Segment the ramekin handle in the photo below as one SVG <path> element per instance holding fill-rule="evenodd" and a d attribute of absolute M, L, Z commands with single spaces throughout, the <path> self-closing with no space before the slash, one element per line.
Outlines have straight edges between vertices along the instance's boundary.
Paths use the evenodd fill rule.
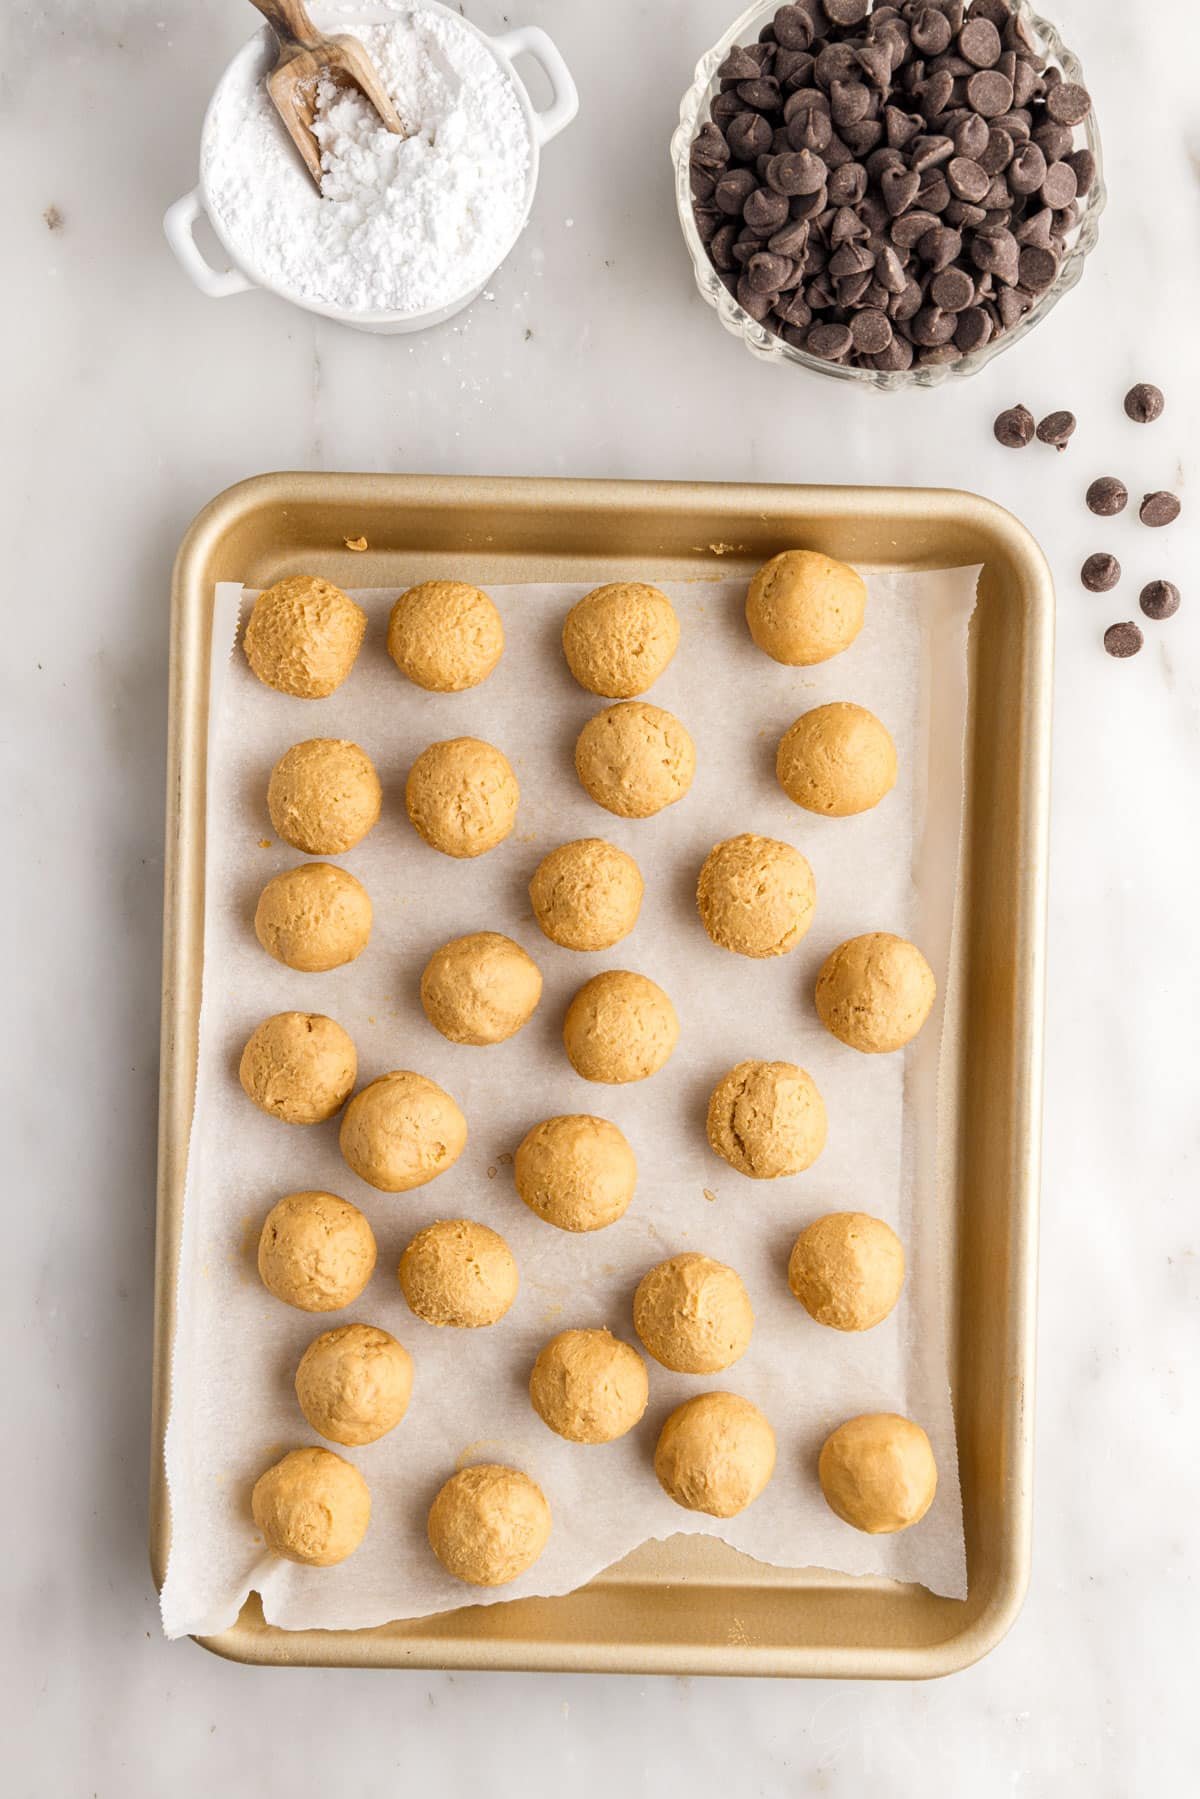
<path fill-rule="evenodd" d="M 220 298 L 251 289 L 255 284 L 234 267 L 218 272 L 203 256 L 195 240 L 194 226 L 205 210 L 201 188 L 197 187 L 170 206 L 164 216 L 163 225 L 167 240 L 179 263 L 198 289 L 208 297 Z"/>
<path fill-rule="evenodd" d="M 534 109 L 539 146 L 544 145 L 560 133 L 577 115 L 579 104 L 578 91 L 566 63 L 554 42 L 544 30 L 535 26 L 522 26 L 493 38 L 493 45 L 510 60 L 522 53 L 528 54 L 538 63 L 549 80 L 553 94 L 550 105 L 543 110 Z"/>

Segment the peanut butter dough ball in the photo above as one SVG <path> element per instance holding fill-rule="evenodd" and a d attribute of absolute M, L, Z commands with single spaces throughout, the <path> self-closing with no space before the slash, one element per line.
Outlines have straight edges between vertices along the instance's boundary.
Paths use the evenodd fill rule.
<path fill-rule="evenodd" d="M 710 1098 L 707 1117 L 707 1133 L 710 1146 L 737 1171 L 754 1179 L 772 1179 L 799 1174 L 811 1166 L 826 1145 L 827 1117 L 824 1103 L 813 1079 L 805 1070 L 789 1062 L 748 1060 L 738 1064 L 719 1081 Z"/>
<path fill-rule="evenodd" d="M 338 1196 L 321 1191 L 303 1191 L 285 1195 L 269 1212 L 261 1230 L 257 1257 L 259 1276 L 269 1292 L 288 1305 L 310 1312 L 325 1312 L 342 1308 L 359 1297 L 369 1280 L 376 1264 L 376 1244 L 369 1222 L 358 1208 Z"/>
<path fill-rule="evenodd" d="M 601 839 L 587 838 L 560 845 L 543 859 L 530 882 L 529 895 L 538 924 L 552 942 L 575 951 L 594 951 L 610 948 L 630 933 L 637 922 L 645 886 L 636 862 L 627 853 Z"/>
<path fill-rule="evenodd" d="M 648 1401 L 648 1377 L 644 1361 L 630 1345 L 613 1337 L 607 1329 L 579 1329 L 560 1332 L 539 1351 L 530 1379 L 530 1398 L 535 1411 L 549 1428 L 568 1441 L 583 1444 L 610 1443 L 628 1432 L 642 1418 Z"/>
<path fill-rule="evenodd" d="M 296 1371 L 295 1386 L 299 1406 L 310 1426 L 322 1437 L 347 1446 L 362 1446 L 376 1441 L 392 1430 L 404 1417 L 411 1395 L 413 1372 L 411 1356 L 389 1333 L 374 1326 L 354 1323 L 332 1329 L 316 1337 L 306 1350 Z"/>
<path fill-rule="evenodd" d="M 831 1433 L 820 1452 L 818 1473 L 825 1500 L 838 1517 L 854 1527 L 870 1534 L 890 1534 L 918 1523 L 931 1506 L 937 1487 L 937 1470 L 930 1442 L 922 1428 L 908 1419 L 894 1414 L 867 1414 L 850 1419 Z"/>
<path fill-rule="evenodd" d="M 638 700 L 615 705 L 593 717 L 584 727 L 576 743 L 575 764 L 579 780 L 590 797 L 609 812 L 624 818 L 648 818 L 681 799 L 689 789 L 695 773 L 695 747 L 686 729 L 671 713 Z"/>
<path fill-rule="evenodd" d="M 598 587 L 580 599 L 567 615 L 562 635 L 564 653 L 573 677 L 586 690 L 611 699 L 628 699 L 646 692 L 665 670 L 677 649 L 680 634 L 678 619 L 667 596 L 654 586 L 638 582 L 613 582 Z"/>
<path fill-rule="evenodd" d="M 387 643 L 389 653 L 399 670 L 419 687 L 439 693 L 455 693 L 477 686 L 493 672 L 504 650 L 504 633 L 500 615 L 487 593 L 461 581 L 433 580 L 414 586 L 396 600 L 390 616 Z"/>
<path fill-rule="evenodd" d="M 340 1150 L 351 1169 L 370 1185 L 385 1192 L 406 1192 L 423 1185 L 442 1174 L 457 1161 L 467 1142 L 467 1122 L 454 1099 L 428 1077 L 410 1071 L 393 1071 L 376 1079 L 354 1096 L 346 1110 L 339 1133 Z"/>
<path fill-rule="evenodd" d="M 257 596 L 244 634 L 243 647 L 252 671 L 263 684 L 282 693 L 305 699 L 325 698 L 342 684 L 355 662 L 366 628 L 366 613 L 338 587 L 315 576 L 298 575 L 285 578 Z"/>
<path fill-rule="evenodd" d="M 431 1506 L 426 1526 L 432 1551 L 448 1572 L 460 1580 L 482 1588 L 507 1584 L 528 1570 L 542 1554 L 551 1533 L 550 1508 L 539 1486 L 519 1470 L 495 1464 L 477 1464 L 461 1470 L 443 1485 Z"/>
<path fill-rule="evenodd" d="M 602 1083 L 621 1084 L 645 1079 L 660 1070 L 673 1052 L 679 1036 L 678 1019 L 670 999 L 660 987 L 645 976 L 627 971 L 610 971 L 594 977 L 578 990 L 568 1008 L 562 1033 L 569 1061 L 583 1078 Z"/>
<path fill-rule="evenodd" d="M 897 778 L 897 755 L 890 733 L 871 711 L 850 702 L 838 702 L 818 707 L 800 716 L 782 737 L 777 753 L 776 772 L 780 786 L 794 803 L 809 811 L 833 817 L 855 815 L 874 808 L 894 786 Z"/>
<path fill-rule="evenodd" d="M 276 834 L 292 847 L 306 854 L 324 856 L 344 853 L 361 841 L 379 820 L 382 801 L 381 785 L 372 761 L 358 745 L 347 740 L 320 738 L 297 743 L 284 753 L 271 772 L 268 789 L 268 811 Z"/>
<path fill-rule="evenodd" d="M 654 1457 L 655 1473 L 668 1496 L 682 1507 L 724 1519 L 742 1512 L 761 1494 L 774 1472 L 777 1445 L 772 1427 L 760 1409 L 740 1396 L 725 1392 L 709 1392 L 694 1397 L 672 1411 L 663 1426 Z"/>
<path fill-rule="evenodd" d="M 749 1296 L 740 1276 L 732 1269 L 702 1254 L 686 1253 L 668 1259 L 646 1272 L 636 1289 L 633 1306 L 634 1326 L 644 1346 L 658 1363 L 676 1372 L 699 1374 L 717 1373 L 733 1364 L 748 1349 L 755 1319 Z"/>
<path fill-rule="evenodd" d="M 357 959 L 368 943 L 372 922 L 372 905 L 366 890 L 350 872 L 329 863 L 306 863 L 274 876 L 262 890 L 255 913 L 255 931 L 260 945 L 278 962 L 304 972 L 325 972 Z"/>
<path fill-rule="evenodd" d="M 779 553 L 762 566 L 751 581 L 746 603 L 747 622 L 755 644 L 777 662 L 791 666 L 808 666 L 822 662 L 846 650 L 857 636 L 865 619 L 866 585 L 855 570 L 820 553 L 803 549 Z"/>
<path fill-rule="evenodd" d="M 788 1283 L 793 1294 L 817 1322 L 844 1331 L 863 1331 L 873 1327 L 889 1315 L 901 1293 L 906 1262 L 899 1237 L 884 1221 L 858 1211 L 827 1214 L 806 1228 L 797 1238 L 788 1263 Z"/>
<path fill-rule="evenodd" d="M 542 976 L 534 960 L 513 939 L 496 932 L 478 932 L 451 941 L 434 953 L 423 972 L 420 991 L 422 1004 L 429 1021 L 445 1037 L 454 1043 L 479 1046 L 498 1044 L 510 1038 L 528 1022 L 541 998 Z"/>
<path fill-rule="evenodd" d="M 924 956 L 914 944 L 889 933 L 877 932 L 858 936 L 843 943 L 829 955 L 819 974 L 815 992 L 816 1009 L 823 1025 L 840 1041 L 864 1053 L 888 1053 L 904 1047 L 918 1034 L 933 1008 L 937 992 L 935 977 Z"/>
<path fill-rule="evenodd" d="M 543 1121 L 529 1131 L 514 1154 L 514 1179 L 519 1197 L 540 1219 L 572 1233 L 597 1230 L 612 1224 L 624 1214 L 634 1195 L 638 1170 L 634 1153 L 625 1136 L 613 1122 L 590 1115 L 562 1115 Z"/>
<path fill-rule="evenodd" d="M 704 861 L 697 887 L 697 904 L 703 925 L 714 944 L 739 954 L 759 959 L 787 954 L 800 942 L 812 923 L 815 905 L 815 881 L 807 859 L 789 843 L 752 834 L 741 834 L 716 845 Z"/>
<path fill-rule="evenodd" d="M 411 1311 L 428 1323 L 439 1327 L 482 1328 L 495 1324 L 504 1316 L 516 1298 L 519 1278 L 516 1261 L 503 1237 L 488 1227 L 467 1219 L 439 1221 L 418 1232 L 403 1252 L 398 1271 L 400 1285 Z"/>
<path fill-rule="evenodd" d="M 332 1566 L 346 1559 L 360 1545 L 369 1525 L 371 1504 L 368 1486 L 359 1469 L 332 1451 L 315 1446 L 294 1450 L 260 1476 L 252 1491 L 252 1516 L 269 1549 L 288 1560 L 311 1566 Z"/>
<path fill-rule="evenodd" d="M 493 746 L 477 738 L 463 737 L 431 744 L 414 762 L 405 785 L 408 816 L 420 836 L 433 848 L 458 859 L 474 858 L 496 848 L 514 828 L 519 800 L 519 784 L 505 756 Z"/>
<path fill-rule="evenodd" d="M 328 1016 L 286 1011 L 264 1020 L 250 1036 L 240 1058 L 239 1077 L 244 1092 L 260 1109 L 288 1124 L 314 1124 L 334 1116 L 352 1091 L 357 1073 L 356 1047 L 346 1031 Z"/>

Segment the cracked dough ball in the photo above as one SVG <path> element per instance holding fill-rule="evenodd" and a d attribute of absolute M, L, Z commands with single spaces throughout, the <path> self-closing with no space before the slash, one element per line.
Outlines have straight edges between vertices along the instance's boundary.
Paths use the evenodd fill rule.
<path fill-rule="evenodd" d="M 864 1053 L 887 1053 L 902 1048 L 916 1036 L 928 1018 L 936 998 L 936 981 L 927 961 L 915 945 L 893 934 L 877 932 L 856 937 L 841 944 L 826 960 L 816 982 L 815 1003 L 820 1020 L 838 1040 Z"/>
<path fill-rule="evenodd" d="M 885 1319 L 899 1299 L 905 1272 L 904 1250 L 898 1236 L 884 1221 L 858 1211 L 828 1214 L 807 1227 L 797 1238 L 788 1263 L 788 1283 L 793 1294 L 817 1322 L 844 1331 L 866 1331 Z"/>
<path fill-rule="evenodd" d="M 681 1507 L 721 1518 L 732 1517 L 747 1508 L 763 1491 L 773 1474 L 776 1458 L 775 1431 L 759 1408 L 739 1396 L 725 1392 L 706 1392 L 687 1401 L 671 1412 L 662 1428 L 654 1458 L 655 1473 L 667 1495 Z"/>
<path fill-rule="evenodd" d="M 268 789 L 268 809 L 275 832 L 292 847 L 308 855 L 337 855 L 354 847 L 366 836 L 379 819 L 382 801 L 381 785 L 372 761 L 357 744 L 343 739 L 312 739 L 293 745 L 278 761 L 271 773 Z"/>
<path fill-rule="evenodd" d="M 478 1222 L 461 1219 L 435 1222 L 418 1233 L 403 1251 L 398 1270 L 400 1285 L 410 1309 L 426 1322 L 439 1327 L 480 1328 L 498 1323 L 514 1302 L 518 1289 L 518 1268 L 509 1246 L 499 1234 Z"/>
<path fill-rule="evenodd" d="M 576 1232 L 596 1231 L 613 1223 L 624 1214 L 636 1190 L 637 1166 L 632 1147 L 615 1124 L 593 1115 L 562 1115 L 543 1121 L 529 1131 L 514 1154 L 514 1179 L 520 1199 L 540 1218 L 561 1229 Z"/>
<path fill-rule="evenodd" d="M 305 1311 L 324 1312 L 339 1309 L 357 1299 L 367 1285 L 375 1266 L 377 1251 L 371 1226 L 362 1212 L 346 1200 L 324 1191 L 303 1191 L 285 1195 L 266 1216 L 259 1239 L 257 1262 L 260 1278 L 269 1292 L 284 1303 Z"/>
<path fill-rule="evenodd" d="M 544 1551 L 551 1532 L 551 1510 L 539 1486 L 521 1471 L 496 1464 L 477 1464 L 461 1470 L 446 1482 L 436 1496 L 428 1514 L 427 1529 L 430 1546 L 443 1567 L 459 1580 L 481 1587 L 496 1587 L 510 1582 L 529 1569 Z"/>
<path fill-rule="evenodd" d="M 463 737 L 431 744 L 414 762 L 406 782 L 406 805 L 410 820 L 419 834 L 433 848 L 458 859 L 473 858 L 494 849 L 514 828 L 519 800 L 519 784 L 505 756 L 493 746 L 477 738 Z"/>
<path fill-rule="evenodd" d="M 777 781 L 793 802 L 811 812 L 836 817 L 855 815 L 874 808 L 894 786 L 897 778 L 897 757 L 894 743 L 884 724 L 866 708 L 845 701 L 817 707 L 798 718 L 783 736 L 776 754 Z"/>
<path fill-rule="evenodd" d="M 454 1043 L 478 1046 L 498 1044 L 510 1038 L 528 1022 L 541 999 L 542 976 L 534 960 L 513 939 L 496 932 L 479 932 L 450 941 L 434 953 L 423 972 L 420 989 L 422 1005 L 430 1022 L 442 1035 Z"/>
<path fill-rule="evenodd" d="M 593 717 L 582 730 L 576 744 L 575 765 L 580 782 L 591 798 L 608 811 L 623 818 L 648 818 L 681 799 L 691 786 L 695 770 L 695 750 L 691 737 L 677 718 L 662 709 L 637 700 L 613 706 Z"/>
<path fill-rule="evenodd" d="M 751 581 L 746 602 L 747 621 L 754 643 L 777 662 L 791 666 L 807 666 L 823 662 L 847 649 L 864 625 L 866 586 L 857 571 L 820 553 L 796 549 L 778 554 L 762 566 Z"/>
<path fill-rule="evenodd" d="M 357 1468 L 334 1452 L 317 1446 L 294 1450 L 259 1477 L 253 1489 L 251 1505 L 253 1518 L 269 1549 L 288 1560 L 312 1566 L 331 1566 L 345 1560 L 360 1545 L 369 1525 L 371 1505 L 368 1485 Z"/>
<path fill-rule="evenodd" d="M 354 876 L 338 866 L 320 862 L 303 864 L 274 876 L 265 886 L 257 904 L 254 925 L 259 944 L 277 961 L 302 972 L 326 972 L 356 959 L 366 947 L 372 926 L 372 904 L 366 891 Z"/>
<path fill-rule="evenodd" d="M 239 1077 L 244 1092 L 259 1108 L 286 1123 L 311 1124 L 325 1121 L 338 1111 L 353 1089 L 357 1071 L 356 1047 L 346 1031 L 328 1016 L 293 1011 L 277 1014 L 261 1022 L 247 1042 L 240 1058 Z"/>
<path fill-rule="evenodd" d="M 399 670 L 420 688 L 441 693 L 455 693 L 477 686 L 493 672 L 503 653 L 505 639 L 500 614 L 488 595 L 470 584 L 449 580 L 431 580 L 413 587 L 396 600 L 390 616 L 387 641 L 388 651 Z"/>
<path fill-rule="evenodd" d="M 391 1071 L 368 1084 L 349 1102 L 340 1128 L 339 1143 L 343 1157 L 354 1172 L 373 1187 L 385 1192 L 406 1192 L 423 1185 L 442 1174 L 457 1161 L 467 1142 L 467 1121 L 456 1103 L 440 1086 L 420 1074 L 409 1071 Z"/>
<path fill-rule="evenodd" d="M 801 1173 L 811 1166 L 825 1146 L 827 1131 L 826 1108 L 814 1081 L 806 1071 L 789 1062 L 749 1060 L 737 1065 L 719 1081 L 711 1096 L 706 1119 L 709 1145 L 737 1171 L 754 1179 L 774 1179 Z"/>
<path fill-rule="evenodd" d="M 257 596 L 244 634 L 243 647 L 252 671 L 265 686 L 294 697 L 316 699 L 328 696 L 343 683 L 355 662 L 366 628 L 366 613 L 338 587 L 315 576 L 297 575 L 283 579 Z"/>
<path fill-rule="evenodd" d="M 931 1506 L 937 1487 L 937 1469 L 929 1439 L 921 1427 L 902 1416 L 891 1414 L 867 1414 L 850 1419 L 832 1432 L 820 1451 L 818 1470 L 823 1496 L 837 1516 L 855 1528 L 870 1534 L 891 1534 L 918 1523 Z"/>
<path fill-rule="evenodd" d="M 411 1356 L 387 1331 L 355 1322 L 324 1332 L 309 1344 L 296 1371 L 295 1388 L 300 1409 L 311 1427 L 322 1437 L 347 1446 L 361 1446 L 375 1442 L 393 1429 L 403 1419 L 411 1397 L 413 1368 Z"/>
<path fill-rule="evenodd" d="M 534 1410 L 551 1430 L 569 1441 L 582 1444 L 604 1444 L 625 1435 L 643 1417 L 648 1401 L 648 1374 L 643 1360 L 630 1345 L 613 1337 L 607 1329 L 575 1329 L 556 1334 L 539 1352 L 530 1377 L 530 1397 Z"/>
<path fill-rule="evenodd" d="M 668 597 L 652 585 L 636 582 L 614 582 L 598 587 L 580 599 L 567 615 L 562 632 L 563 650 L 573 677 L 586 690 L 611 699 L 626 699 L 645 693 L 665 670 L 677 649 L 680 633 L 678 619 Z"/>
<path fill-rule="evenodd" d="M 579 989 L 570 1003 L 564 1021 L 563 1038 L 569 1061 L 582 1077 L 599 1083 L 620 1084 L 646 1079 L 663 1067 L 675 1048 L 679 1033 L 678 1017 L 667 994 L 646 976 L 627 971 L 610 971 L 593 977 Z"/>
<path fill-rule="evenodd" d="M 718 844 L 711 850 L 701 869 L 696 894 L 700 917 L 711 940 L 720 947 L 751 958 L 766 958 L 789 953 L 800 942 L 812 923 L 815 905 L 815 883 L 810 865 L 800 852 L 786 842 L 744 833 Z"/>
<path fill-rule="evenodd" d="M 736 1362 L 749 1346 L 754 1324 L 753 1308 L 741 1277 L 732 1269 L 702 1254 L 686 1253 L 668 1259 L 646 1272 L 636 1290 L 633 1305 L 634 1328 L 649 1354 L 662 1365 L 679 1373 L 706 1374 L 719 1372 Z"/>
<path fill-rule="evenodd" d="M 530 882 L 529 895 L 539 927 L 552 942 L 575 951 L 592 951 L 610 948 L 630 933 L 637 922 L 645 886 L 636 862 L 627 853 L 601 839 L 587 838 L 560 845 L 543 859 Z"/>

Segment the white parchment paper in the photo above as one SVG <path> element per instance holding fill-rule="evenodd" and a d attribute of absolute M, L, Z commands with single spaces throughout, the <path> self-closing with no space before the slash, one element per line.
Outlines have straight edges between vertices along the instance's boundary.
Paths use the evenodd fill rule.
<path fill-rule="evenodd" d="M 254 1577 L 268 1621 L 286 1627 L 363 1627 L 473 1604 L 570 1591 L 647 1539 L 704 1531 L 767 1563 L 892 1576 L 962 1598 L 966 1576 L 939 1257 L 948 1120 L 937 1083 L 956 903 L 969 623 L 976 569 L 871 576 L 867 624 L 848 653 L 811 671 L 780 668 L 752 647 L 743 620 L 744 580 L 668 586 L 682 622 L 681 650 L 648 699 L 679 714 L 697 741 L 698 775 L 686 799 L 650 821 L 618 821 L 590 802 L 573 776 L 573 740 L 600 702 L 574 686 L 558 648 L 561 619 L 584 585 L 493 587 L 508 639 L 497 673 L 473 693 L 434 697 L 407 684 L 385 655 L 386 620 L 396 590 L 358 592 L 371 624 L 353 675 L 328 700 L 301 703 L 258 685 L 232 640 L 251 596 L 232 586 L 216 590 L 208 782 L 205 961 L 196 1103 L 187 1178 L 167 1459 L 173 1538 L 161 1609 L 169 1636 L 231 1625 Z M 268 1563 L 248 1510 L 254 1478 L 286 1449 L 314 1441 L 291 1388 L 296 1362 L 317 1332 L 356 1319 L 390 1329 L 415 1358 L 414 1400 L 402 1425 L 377 1444 L 348 1451 L 372 1487 L 372 1525 L 360 1550 L 332 1571 Z M 758 1319 L 749 1352 L 713 1379 L 675 1375 L 651 1363 L 651 1402 L 641 1426 L 614 1445 L 581 1448 L 555 1438 L 530 1409 L 526 1380 L 538 1348 L 560 1328 L 605 1324 L 632 1342 L 631 1293 L 646 1268 L 679 1250 L 701 1250 L 739 1269 Z M 464 1108 L 471 1132 L 465 1155 L 443 1178 L 407 1196 L 378 1194 L 349 1171 L 337 1150 L 337 1124 L 289 1128 L 252 1108 L 236 1080 L 240 1047 L 261 1018 L 286 1008 L 328 1012 L 355 1037 L 361 1083 L 393 1068 L 416 1068 L 445 1086 Z M 316 735 L 354 738 L 376 759 L 386 795 L 380 825 L 341 861 L 365 883 L 375 905 L 372 941 L 355 964 L 309 976 L 274 963 L 256 943 L 251 918 L 263 883 L 302 858 L 273 838 L 265 801 L 268 772 L 289 744 Z M 427 1547 L 423 1521 L 434 1492 L 456 1467 L 481 1458 L 521 1466 L 545 1489 L 555 1520 L 549 1547 L 531 1572 L 500 1592 L 469 1591 L 442 1571 Z M 653 1443 L 669 1409 L 704 1388 L 727 1388 L 759 1403 L 778 1432 L 778 1470 L 764 1495 L 739 1518 L 721 1522 L 676 1508 L 653 1478 Z M 756 963 L 712 946 L 694 909 L 696 872 L 713 843 L 748 829 L 800 846 L 816 871 L 816 922 L 791 956 Z M 832 1516 L 819 1494 L 815 1457 L 825 1433 L 846 1417 L 871 1409 L 905 1412 L 929 1431 L 941 1475 L 936 1502 L 921 1525 L 896 1537 L 864 1537 Z M 765 1184 L 737 1175 L 707 1149 L 703 1116 L 712 1085 L 745 1057 L 794 1059 L 813 1073 L 829 1107 L 829 1147 L 806 1175 Z M 917 1042 L 901 1055 L 863 1057 L 820 1028 L 810 998 L 820 962 L 841 939 L 871 929 L 891 929 L 920 943 L 939 977 L 939 1008 Z M 640 1186 L 625 1218 L 599 1234 L 563 1234 L 526 1211 L 512 1188 L 511 1151 L 537 1119 L 578 1110 L 617 1121 L 637 1151 Z M 379 1264 L 365 1294 L 343 1313 L 307 1315 L 276 1302 L 257 1281 L 255 1251 L 261 1219 L 284 1192 L 325 1187 L 362 1207 L 378 1236 Z M 896 1226 L 909 1256 L 905 1294 L 887 1322 L 858 1337 L 818 1327 L 788 1293 L 785 1260 L 799 1228 L 829 1209 L 866 1209 Z M 799 712 L 839 698 L 876 710 L 896 737 L 899 786 L 873 813 L 836 821 L 796 809 L 774 782 L 775 745 Z M 428 742 L 465 733 L 497 742 L 516 768 L 523 796 L 516 832 L 492 854 L 458 863 L 427 848 L 406 822 L 405 771 Z M 477 929 L 500 929 L 519 940 L 543 968 L 545 992 L 534 1021 L 505 1046 L 450 1045 L 424 1019 L 417 988 L 426 958 L 446 939 Z M 520 1297 L 499 1326 L 474 1332 L 438 1331 L 410 1315 L 394 1274 L 401 1249 L 419 1227 L 456 1215 L 480 1219 L 505 1235 L 520 1265 Z M 614 1088 L 585 1083 L 566 1062 L 559 1031 L 568 998 L 596 971 L 624 967 L 648 973 L 670 993 L 682 1021 L 679 1048 L 665 1069 L 645 1083 Z M 579 956 L 544 940 L 525 892 L 537 861 L 558 842 L 600 834 L 636 856 L 648 886 L 637 929 L 611 952 Z"/>

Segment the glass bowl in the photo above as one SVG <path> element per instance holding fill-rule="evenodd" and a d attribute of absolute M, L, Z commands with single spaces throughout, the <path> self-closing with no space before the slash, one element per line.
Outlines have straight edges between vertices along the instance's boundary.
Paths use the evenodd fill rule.
<path fill-rule="evenodd" d="M 681 101 L 679 122 L 671 141 L 677 210 L 700 294 L 714 308 L 722 325 L 761 360 L 794 365 L 827 377 L 888 391 L 937 386 L 950 377 L 970 376 L 1023 339 L 1080 280 L 1086 258 L 1096 242 L 1106 200 L 1100 139 L 1093 108 L 1082 126 L 1083 142 L 1095 158 L 1096 175 L 1056 279 L 1015 326 L 953 362 L 895 372 L 835 364 L 790 345 L 750 317 L 725 286 L 707 254 L 693 219 L 688 152 L 719 86 L 717 70 L 733 44 L 755 41 L 762 26 L 769 22 L 783 0 L 760 0 L 743 13 L 696 65 L 695 79 Z M 1049 60 L 1061 67 L 1066 80 L 1086 85 L 1079 60 L 1064 44 L 1056 28 L 1033 11 L 1027 0 L 1018 0 L 1014 9 L 1030 27 Z"/>

